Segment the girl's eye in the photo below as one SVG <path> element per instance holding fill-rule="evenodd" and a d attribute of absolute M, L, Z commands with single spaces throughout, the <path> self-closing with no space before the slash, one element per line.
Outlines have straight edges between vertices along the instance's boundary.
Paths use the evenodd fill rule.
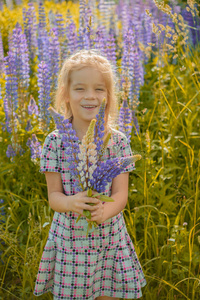
<path fill-rule="evenodd" d="M 95 90 L 104 91 L 104 89 L 99 89 L 101 88 Z"/>
<path fill-rule="evenodd" d="M 83 90 L 83 88 L 76 88 L 76 90 Z"/>

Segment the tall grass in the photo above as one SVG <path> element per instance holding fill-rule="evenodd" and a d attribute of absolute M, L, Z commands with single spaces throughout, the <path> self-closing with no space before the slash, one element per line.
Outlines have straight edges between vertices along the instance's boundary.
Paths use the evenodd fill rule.
<path fill-rule="evenodd" d="M 180 47 L 179 52 L 180 59 L 174 64 L 169 56 L 157 56 L 146 65 L 145 81 L 140 93 L 140 103 L 137 113 L 140 130 L 133 129 L 131 143 L 134 152 L 142 154 L 143 159 L 137 163 L 135 171 L 130 174 L 129 195 L 129 200 L 124 214 L 128 231 L 133 241 L 147 280 L 147 285 L 143 290 L 143 299 L 148 300 L 160 299 L 167 300 L 189 299 L 194 300 L 200 299 L 200 201 L 199 197 L 200 155 L 199 147 L 200 137 L 200 47 L 192 50 L 188 47 Z M 8 159 L 5 152 L 9 143 L 7 131 L 1 131 L 0 158 L 0 187 L 1 211 L 5 210 L 7 215 L 0 220 L 0 249 L 1 253 L 0 272 L 0 299 L 53 299 L 49 293 L 37 298 L 33 294 L 34 284 L 43 249 L 46 241 L 53 213 L 48 204 L 46 185 L 44 175 L 39 173 L 39 165 L 31 161 L 29 150 L 22 156 L 15 157 L 13 163 Z M 3 108 L 1 103 L 0 112 L 1 123 L 4 117 Z M 44 140 L 44 135 L 38 130 L 39 139 Z M 179 65 L 181 59 L 184 64 L 185 70 Z"/>
<path fill-rule="evenodd" d="M 200 152 L 199 148 L 200 136 L 200 84 L 199 80 L 200 60 L 198 50 L 189 52 L 185 62 L 187 70 L 183 73 L 177 65 L 173 66 L 169 64 L 157 71 L 155 62 L 147 66 L 147 72 L 144 86 L 141 92 L 141 104 L 139 108 L 140 113 L 139 117 L 140 131 L 139 135 L 132 135 L 132 146 L 135 151 L 143 153 L 143 160 L 137 164 L 136 171 L 130 175 L 130 181 L 129 202 L 124 213 L 128 230 L 132 238 L 146 275 L 148 283 L 144 291 L 143 299 L 189 299 L 196 300 L 200 298 L 200 203 L 199 195 L 200 180 Z M 147 107 L 147 112 L 142 113 Z"/>
<path fill-rule="evenodd" d="M 130 174 L 129 202 L 124 212 L 127 227 L 138 254 L 147 279 L 147 285 L 143 290 L 144 294 L 143 299 L 189 299 L 196 300 L 200 298 L 200 253 L 199 249 L 200 239 L 200 206 L 199 193 L 200 157 L 199 146 L 200 136 L 199 132 L 200 118 L 199 76 L 200 64 L 197 50 L 189 54 L 187 60 L 187 72 L 181 73 L 179 67 L 169 65 L 158 71 L 163 74 L 163 80 L 156 70 L 156 62 L 147 65 L 145 84 L 141 91 L 141 103 L 138 111 L 138 118 L 140 126 L 140 133 L 132 135 L 131 145 L 136 153 L 140 152 L 143 156 L 142 162 L 137 162 L 136 171 Z M 35 299 L 32 294 L 39 263 L 45 243 L 53 213 L 48 206 L 45 180 L 43 175 L 38 172 L 39 167 L 31 162 L 26 156 L 18 159 L 15 164 L 8 163 L 4 151 L 1 150 L 1 184 L 0 197 L 4 199 L 8 217 L 5 222 L 1 224 L 1 240 L 4 241 L 1 267 L 1 287 L 0 294 L 3 299 Z M 46 294 L 39 299 L 51 299 L 51 295 Z"/>

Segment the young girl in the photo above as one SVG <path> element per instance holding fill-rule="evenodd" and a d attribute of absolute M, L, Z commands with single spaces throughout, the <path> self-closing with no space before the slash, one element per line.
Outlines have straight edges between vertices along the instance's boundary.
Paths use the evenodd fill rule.
<path fill-rule="evenodd" d="M 128 186 L 129 172 L 134 169 L 134 164 L 128 166 L 124 173 L 120 174 L 109 183 L 104 194 L 113 198 L 115 202 L 107 202 L 103 204 L 98 198 L 87 198 L 87 191 L 75 193 L 71 176 L 69 170 L 69 164 L 61 140 L 61 136 L 56 129 L 46 137 L 41 158 L 41 172 L 45 173 L 47 183 L 49 204 L 55 212 L 39 268 L 34 294 L 39 296 L 49 291 L 54 295 L 54 299 L 89 300 L 110 300 L 122 298 L 131 299 L 142 297 L 141 289 L 146 283 L 142 270 L 132 243 L 126 229 L 122 211 L 126 206 L 128 195 Z M 56 99 L 57 108 L 64 108 L 66 117 L 69 118 L 80 142 L 87 131 L 90 122 L 97 114 L 103 98 L 107 98 L 105 114 L 105 134 L 110 130 L 112 135 L 104 155 L 104 160 L 110 158 L 132 156 L 131 149 L 124 134 L 114 129 L 110 125 L 117 113 L 117 104 L 114 92 L 114 78 L 111 65 L 107 59 L 100 55 L 94 50 L 83 50 L 66 59 L 60 73 Z M 83 214 L 83 210 L 91 211 L 92 220 L 99 225 L 94 231 L 86 235 L 87 221 Z M 77 224 L 76 222 L 79 214 L 83 215 Z M 95 206 L 87 205 L 94 202 Z"/>

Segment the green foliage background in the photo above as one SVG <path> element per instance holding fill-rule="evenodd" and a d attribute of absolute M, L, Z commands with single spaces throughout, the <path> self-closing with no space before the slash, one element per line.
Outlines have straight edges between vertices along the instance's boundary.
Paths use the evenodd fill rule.
<path fill-rule="evenodd" d="M 129 200 L 124 213 L 127 227 L 134 244 L 147 280 L 147 285 L 143 290 L 143 299 L 170 299 L 200 299 L 200 201 L 199 197 L 200 155 L 199 147 L 200 139 L 200 47 L 193 49 L 188 48 L 184 51 L 186 56 L 184 60 L 185 70 L 181 72 L 179 62 L 175 65 L 170 63 L 171 57 L 164 57 L 158 54 L 146 67 L 145 84 L 141 89 L 140 98 L 140 103 L 137 114 L 140 130 L 137 135 L 133 128 L 131 143 L 134 153 L 142 153 L 142 160 L 137 163 L 135 171 L 130 174 L 129 193 Z M 44 175 L 39 173 L 39 164 L 31 161 L 29 151 L 12 162 L 7 158 L 5 153 L 9 142 L 9 134 L 1 129 L 0 162 L 0 196 L 4 201 L 2 207 L 6 212 L 6 218 L 0 222 L 1 255 L 0 272 L 0 299 L 36 299 L 33 295 L 34 284 L 39 264 L 53 214 L 48 204 L 46 185 Z M 3 103 L 1 98 L 0 107 L 0 120 L 4 121 Z M 37 299 L 51 299 L 51 295 L 45 294 Z M 45 134 L 39 133 L 40 140 L 44 142 Z M 160 67 L 158 61 L 163 61 Z"/>

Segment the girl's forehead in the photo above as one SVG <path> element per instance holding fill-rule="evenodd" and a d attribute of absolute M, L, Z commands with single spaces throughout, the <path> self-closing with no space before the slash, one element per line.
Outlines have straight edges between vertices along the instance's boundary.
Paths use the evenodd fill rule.
<path fill-rule="evenodd" d="M 96 83 L 101 83 L 105 84 L 105 80 L 103 74 L 97 69 L 93 67 L 85 67 L 78 70 L 73 70 L 70 75 L 70 79 L 71 83 L 75 84 L 78 83 L 85 83 L 89 82 L 93 83 L 98 82 Z"/>

